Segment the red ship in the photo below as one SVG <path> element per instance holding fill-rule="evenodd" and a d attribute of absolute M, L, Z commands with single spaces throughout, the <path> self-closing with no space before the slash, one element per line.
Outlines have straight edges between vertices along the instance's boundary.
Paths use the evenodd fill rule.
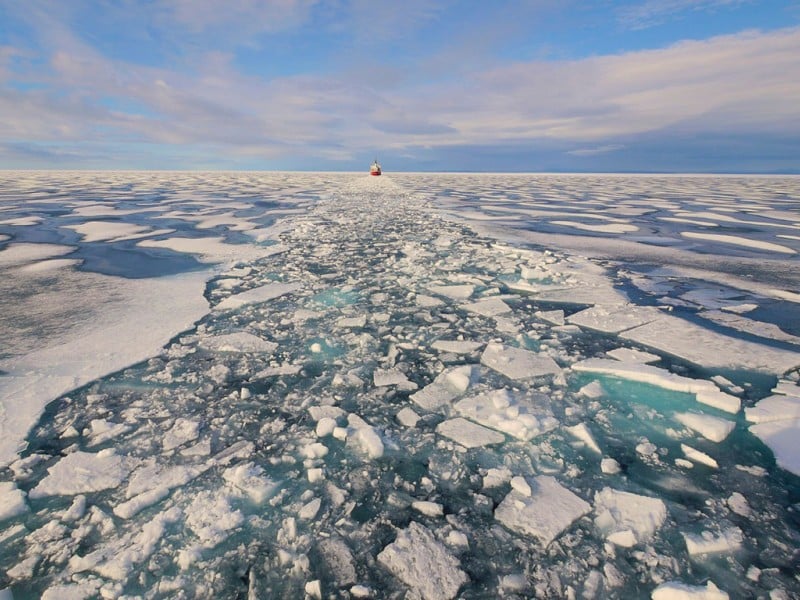
<path fill-rule="evenodd" d="M 382 173 L 380 164 L 378 163 L 377 159 L 375 159 L 370 168 L 370 175 L 375 176 L 380 176 Z"/>

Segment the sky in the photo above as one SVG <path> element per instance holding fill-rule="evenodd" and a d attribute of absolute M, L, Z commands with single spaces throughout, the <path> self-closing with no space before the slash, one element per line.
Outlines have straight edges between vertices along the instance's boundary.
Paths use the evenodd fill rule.
<path fill-rule="evenodd" d="M 366 170 L 375 156 L 387 171 L 504 171 L 800 173 L 800 0 L 463 0 L 0 0 L 0 169 Z"/>

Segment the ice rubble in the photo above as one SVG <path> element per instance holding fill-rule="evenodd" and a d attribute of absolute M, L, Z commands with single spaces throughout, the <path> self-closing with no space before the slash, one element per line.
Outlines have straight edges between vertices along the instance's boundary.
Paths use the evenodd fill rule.
<path fill-rule="evenodd" d="M 542 356 L 530 351 L 493 342 L 488 344 L 481 356 L 481 364 L 495 370 L 509 378 L 515 380 L 526 379 L 548 375 L 556 375 L 561 373 L 561 369 L 555 361 L 549 356 Z"/>
<path fill-rule="evenodd" d="M 629 547 L 647 541 L 663 524 L 667 515 L 666 507 L 663 501 L 659 499 L 617 490 L 606 487 L 596 493 L 594 498 L 595 524 L 608 540 L 618 546 Z"/>
<path fill-rule="evenodd" d="M 36 499 L 56 495 L 74 495 L 118 487 L 124 480 L 136 464 L 136 460 L 115 454 L 113 450 L 109 449 L 94 453 L 77 451 L 62 458 L 52 466 L 48 468 L 48 474 L 29 494 L 30 499 Z"/>

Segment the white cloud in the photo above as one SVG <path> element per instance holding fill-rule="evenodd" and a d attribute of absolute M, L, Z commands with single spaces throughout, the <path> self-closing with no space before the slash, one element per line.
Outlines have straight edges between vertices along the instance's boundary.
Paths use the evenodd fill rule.
<path fill-rule="evenodd" d="M 617 12 L 619 22 L 625 26 L 635 29 L 641 29 L 657 25 L 688 11 L 707 11 L 744 4 L 751 0 L 648 0 L 619 8 Z"/>
<path fill-rule="evenodd" d="M 566 154 L 574 156 L 593 156 L 616 151 L 624 148 L 624 145 L 614 144 L 609 144 L 605 145 L 597 146 L 587 148 L 583 148 L 567 151 Z"/>

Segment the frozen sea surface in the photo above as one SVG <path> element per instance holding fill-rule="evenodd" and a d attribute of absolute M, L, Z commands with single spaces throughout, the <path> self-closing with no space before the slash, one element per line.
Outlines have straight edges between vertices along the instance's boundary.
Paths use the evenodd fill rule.
<path fill-rule="evenodd" d="M 5 173 L 0 176 L 0 335 L 0 585 L 18 598 L 560 598 L 797 597 L 800 593 L 800 448 L 800 374 L 800 180 L 793 178 L 449 175 L 411 174 L 370 178 L 359 174 Z"/>

